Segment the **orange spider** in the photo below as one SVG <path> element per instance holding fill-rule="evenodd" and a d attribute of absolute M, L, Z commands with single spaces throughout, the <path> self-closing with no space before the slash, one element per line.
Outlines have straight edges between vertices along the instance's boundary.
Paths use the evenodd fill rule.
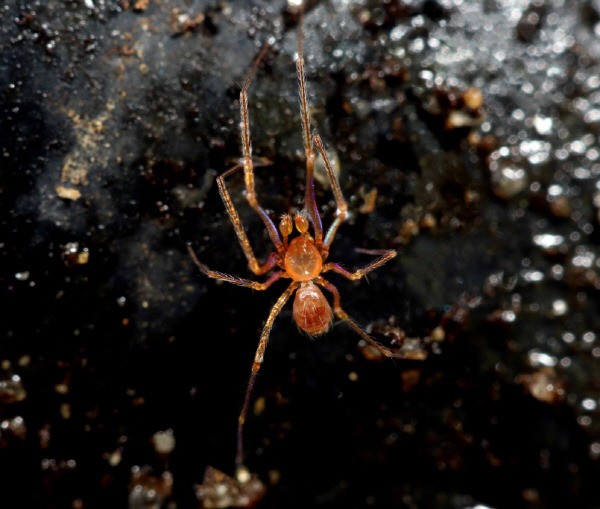
<path fill-rule="evenodd" d="M 302 11 L 299 26 L 299 42 L 297 67 L 303 136 L 306 159 L 306 177 L 305 206 L 302 212 L 294 215 L 285 214 L 279 223 L 279 232 L 256 198 L 249 124 L 247 90 L 254 73 L 269 46 L 265 46 L 256 60 L 240 94 L 241 129 L 243 161 L 217 178 L 218 189 L 247 260 L 251 271 L 256 275 L 263 275 L 275 267 L 280 268 L 264 282 L 256 282 L 211 270 L 198 260 L 192 248 L 188 248 L 194 262 L 204 274 L 210 277 L 257 290 L 265 290 L 281 278 L 292 279 L 291 283 L 272 308 L 260 337 L 244 402 L 238 422 L 238 437 L 236 463 L 238 470 L 242 467 L 243 450 L 242 435 L 252 389 L 263 359 L 267 342 L 274 320 L 291 296 L 296 291 L 293 307 L 293 317 L 298 327 L 312 336 L 322 335 L 330 328 L 333 314 L 345 322 L 363 338 L 387 357 L 397 357 L 394 353 L 371 338 L 341 307 L 339 293 L 336 287 L 321 276 L 325 272 L 334 271 L 352 280 L 359 279 L 372 270 L 382 265 L 397 255 L 396 250 L 359 250 L 363 253 L 380 256 L 375 261 L 352 273 L 335 263 L 324 263 L 328 256 L 330 246 L 340 225 L 347 217 L 347 205 L 343 197 L 339 184 L 319 135 L 311 133 L 302 50 Z M 225 185 L 225 178 L 243 168 L 245 181 L 245 195 L 249 204 L 263 220 L 275 249 L 263 265 L 258 262 Z M 324 237 L 322 223 L 315 201 L 313 177 L 317 149 L 321 155 L 327 170 L 337 205 L 336 217 Z M 333 295 L 333 313 L 330 305 L 318 286 L 325 288 Z M 294 224 L 299 235 L 288 242 L 288 237 L 293 233 Z M 315 235 L 309 233 L 311 222 Z"/>

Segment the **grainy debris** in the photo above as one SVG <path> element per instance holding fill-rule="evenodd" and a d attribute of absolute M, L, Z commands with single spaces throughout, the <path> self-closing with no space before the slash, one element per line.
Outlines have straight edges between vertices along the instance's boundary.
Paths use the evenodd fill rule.
<path fill-rule="evenodd" d="M 218 509 L 230 507 L 243 508 L 250 508 L 255 506 L 265 494 L 266 490 L 264 485 L 254 476 L 248 478 L 241 482 L 212 467 L 208 467 L 205 473 L 204 479 L 202 484 L 196 486 L 196 494 L 205 509 Z"/>

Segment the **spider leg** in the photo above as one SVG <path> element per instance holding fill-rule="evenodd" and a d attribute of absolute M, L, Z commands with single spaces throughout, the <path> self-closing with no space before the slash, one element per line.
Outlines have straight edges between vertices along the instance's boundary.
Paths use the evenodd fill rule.
<path fill-rule="evenodd" d="M 278 271 L 274 273 L 264 282 L 259 282 L 247 280 L 239 277 L 211 270 L 205 265 L 199 261 L 191 246 L 187 246 L 189 252 L 194 262 L 204 274 L 211 278 L 229 282 L 230 283 L 260 291 L 265 290 L 275 282 L 283 277 L 287 277 L 286 273 L 282 271 Z M 268 260 L 276 260 L 276 253 L 272 253 Z"/>
<path fill-rule="evenodd" d="M 306 208 L 312 221 L 315 232 L 315 245 L 319 250 L 322 244 L 323 232 L 321 219 L 317 208 L 314 191 L 314 175 L 315 151 L 310 132 L 310 115 L 309 115 L 303 54 L 302 49 L 303 27 L 303 7 L 300 11 L 300 16 L 298 34 L 298 58 L 296 63 L 299 88 L 299 96 L 301 113 L 302 131 L 305 150 L 306 164 L 305 208 Z"/>
<path fill-rule="evenodd" d="M 323 265 L 321 272 L 334 271 L 344 276 L 349 279 L 354 280 L 362 278 L 369 272 L 384 264 L 388 261 L 394 258 L 398 253 L 394 250 L 367 250 L 359 249 L 359 251 L 367 254 L 380 255 L 380 257 L 362 268 L 354 272 L 351 272 L 345 269 L 338 264 L 334 263 L 328 263 Z"/>
<path fill-rule="evenodd" d="M 236 464 L 239 470 L 243 463 L 243 429 L 249 405 L 252 389 L 258 372 L 263 361 L 265 348 L 275 319 L 283 307 L 300 283 L 294 281 L 279 298 L 271 310 L 264 327 L 260 338 L 253 365 L 242 409 L 238 421 L 238 430 Z"/>
<path fill-rule="evenodd" d="M 252 248 L 246 235 L 242 224 L 225 185 L 225 179 L 239 169 L 243 168 L 243 164 L 238 164 L 227 171 L 217 178 L 217 183 L 220 195 L 228 213 L 230 220 L 233 225 L 241 246 L 248 261 L 249 267 L 254 274 L 258 275 L 262 275 L 275 266 L 277 259 L 277 253 L 272 253 L 266 262 L 261 266 L 258 262 L 255 256 Z"/>
<path fill-rule="evenodd" d="M 339 226 L 345 219 L 347 215 L 347 205 L 344 199 L 337 177 L 334 172 L 321 139 L 319 135 L 315 135 L 314 142 L 322 157 L 324 162 L 331 182 L 332 188 L 335 198 L 337 204 L 336 217 L 326 234 L 323 249 L 323 258 L 326 258 L 331 244 Z"/>
<path fill-rule="evenodd" d="M 268 231 L 270 237 L 280 256 L 285 255 L 285 250 L 275 226 L 264 209 L 260 205 L 256 196 L 253 169 L 252 152 L 249 123 L 247 90 L 254 74 L 268 47 L 266 43 L 256 61 L 241 91 L 240 96 L 241 131 L 244 173 L 246 190 L 246 198 L 249 204 L 262 219 Z"/>
<path fill-rule="evenodd" d="M 314 281 L 332 293 L 334 301 L 333 311 L 336 316 L 345 322 L 364 339 L 380 351 L 384 356 L 393 358 L 396 357 L 401 357 L 372 338 L 342 309 L 339 292 L 335 286 L 324 279 L 318 276 Z"/>

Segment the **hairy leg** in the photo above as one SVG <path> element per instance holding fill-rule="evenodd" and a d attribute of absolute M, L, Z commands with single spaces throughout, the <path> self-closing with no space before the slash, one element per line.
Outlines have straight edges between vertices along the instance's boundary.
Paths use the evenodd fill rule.
<path fill-rule="evenodd" d="M 287 301 L 300 283 L 292 282 L 283 294 L 279 298 L 273 307 L 267 319 L 260 338 L 253 365 L 242 409 L 238 421 L 238 437 L 236 461 L 236 465 L 239 469 L 243 463 L 243 429 L 249 405 L 252 389 L 258 372 L 263 361 L 265 348 L 275 319 Z"/>
<path fill-rule="evenodd" d="M 225 178 L 229 176 L 239 169 L 243 168 L 243 164 L 239 164 L 230 169 L 217 178 L 218 189 L 239 240 L 241 246 L 248 261 L 249 267 L 254 274 L 258 275 L 262 275 L 275 266 L 277 259 L 277 253 L 273 253 L 263 265 L 259 264 L 253 251 L 236 210 L 225 185 Z"/>
<path fill-rule="evenodd" d="M 343 197 L 339 182 L 333 170 L 330 162 L 321 139 L 319 135 L 315 135 L 314 142 L 322 157 L 326 167 L 337 205 L 336 216 L 325 237 L 323 248 L 324 259 L 326 258 L 331 244 L 339 226 L 345 219 L 347 215 L 347 205 Z"/>
<path fill-rule="evenodd" d="M 377 255 L 380 257 L 364 267 L 354 272 L 350 272 L 339 265 L 335 263 L 328 263 L 322 266 L 322 272 L 333 271 L 342 275 L 349 279 L 354 280 L 362 278 L 369 272 L 384 264 L 388 261 L 394 258 L 398 253 L 394 250 L 365 250 L 359 249 L 359 251 L 368 254 Z"/>
<path fill-rule="evenodd" d="M 300 12 L 300 16 L 298 34 L 298 58 L 296 63 L 299 88 L 299 96 L 301 113 L 302 131 L 305 149 L 306 163 L 306 178 L 305 201 L 305 207 L 311 219 L 315 233 L 315 244 L 318 250 L 322 247 L 323 237 L 322 222 L 317 207 L 314 192 L 314 176 L 315 150 L 312 142 L 310 128 L 311 130 L 306 87 L 306 81 L 302 48 L 303 28 L 303 7 Z"/>
<path fill-rule="evenodd" d="M 260 291 L 265 290 L 275 282 L 283 277 L 288 277 L 286 273 L 282 271 L 278 271 L 274 273 L 264 282 L 257 282 L 248 280 L 231 275 L 211 270 L 204 264 L 199 261 L 191 246 L 187 246 L 189 252 L 194 262 L 204 274 L 211 278 L 229 282 L 237 285 L 251 288 Z M 274 252 L 269 259 L 270 261 L 274 254 L 276 256 Z"/>
<path fill-rule="evenodd" d="M 254 74 L 269 45 L 265 45 L 259 56 L 256 60 L 250 73 L 241 91 L 240 96 L 241 131 L 244 173 L 246 189 L 246 199 L 250 205 L 262 219 L 279 254 L 283 256 L 285 252 L 284 248 L 276 228 L 274 224 L 266 212 L 260 205 L 256 196 L 255 188 L 249 123 L 247 90 Z"/>
<path fill-rule="evenodd" d="M 330 292 L 332 293 L 334 300 L 334 304 L 333 309 L 334 313 L 337 317 L 345 322 L 364 339 L 375 347 L 386 357 L 400 357 L 399 355 L 395 354 L 389 349 L 379 343 L 368 335 L 342 308 L 339 292 L 335 286 L 324 279 L 320 277 L 314 280 L 318 284 L 322 286 Z"/>

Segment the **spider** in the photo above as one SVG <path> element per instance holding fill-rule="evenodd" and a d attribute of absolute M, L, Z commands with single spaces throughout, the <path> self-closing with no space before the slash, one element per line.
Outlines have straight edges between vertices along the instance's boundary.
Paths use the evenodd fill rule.
<path fill-rule="evenodd" d="M 361 269 L 351 272 L 336 263 L 325 263 L 332 243 L 339 227 L 347 217 L 348 208 L 320 136 L 311 129 L 302 46 L 303 12 L 300 8 L 298 55 L 296 64 L 299 87 L 300 110 L 304 148 L 306 160 L 306 177 L 304 209 L 296 214 L 285 213 L 277 227 L 258 201 L 255 186 L 249 122 L 247 89 L 269 46 L 264 46 L 256 60 L 241 90 L 240 101 L 242 156 L 241 162 L 217 178 L 218 189 L 251 271 L 259 277 L 277 268 L 264 282 L 253 281 L 211 270 L 197 258 L 190 245 L 188 249 L 193 261 L 203 273 L 209 277 L 256 290 L 264 291 L 279 279 L 290 279 L 291 283 L 272 307 L 260 337 L 242 409 L 238 419 L 236 465 L 239 472 L 243 467 L 243 428 L 249 405 L 252 389 L 263 360 L 266 346 L 275 319 L 291 296 L 296 292 L 293 304 L 293 317 L 298 327 L 312 337 L 326 333 L 332 324 L 333 315 L 345 322 L 365 340 L 387 357 L 400 357 L 370 337 L 343 309 L 338 289 L 323 277 L 324 273 L 332 271 L 355 281 L 398 255 L 395 250 L 357 250 L 363 253 L 379 257 Z M 245 184 L 245 196 L 249 204 L 262 219 L 275 249 L 268 257 L 264 265 L 259 263 L 253 251 L 225 184 L 225 179 L 243 168 Z M 323 159 L 337 206 L 335 218 L 325 234 L 316 203 L 313 177 L 317 150 Z M 333 309 L 323 294 L 319 287 L 326 289 L 333 296 Z M 290 239 L 294 232 L 294 226 L 297 235 Z"/>

